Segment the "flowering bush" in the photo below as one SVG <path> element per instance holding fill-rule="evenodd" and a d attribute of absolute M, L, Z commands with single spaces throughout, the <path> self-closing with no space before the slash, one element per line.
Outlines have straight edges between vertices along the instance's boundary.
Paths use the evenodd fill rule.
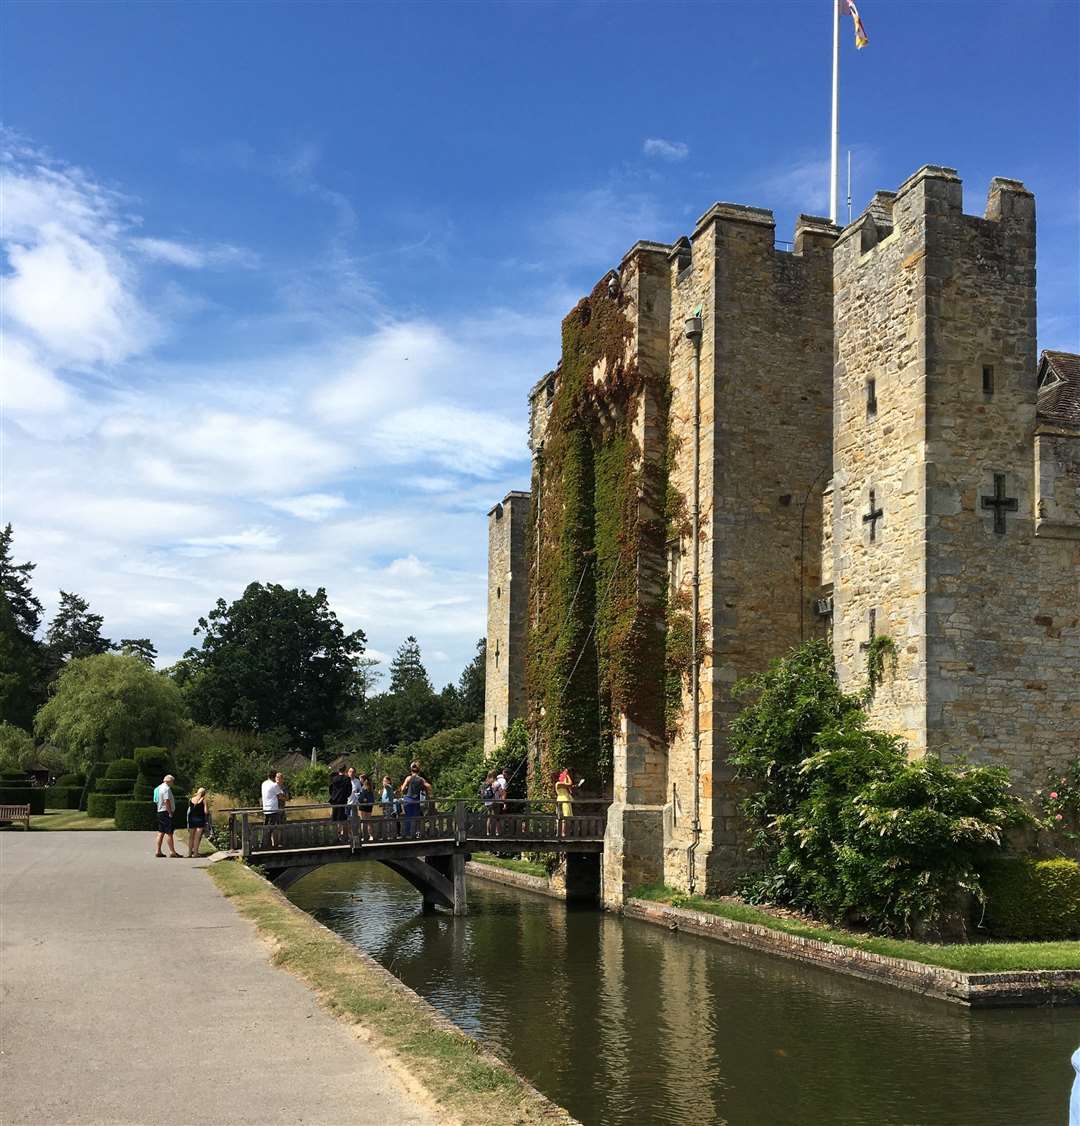
<path fill-rule="evenodd" d="M 1034 796 L 1042 815 L 1041 820 L 1043 828 L 1068 841 L 1080 841 L 1080 758 L 1076 758 L 1060 771 L 1051 771 L 1043 788 L 1036 791 Z"/>

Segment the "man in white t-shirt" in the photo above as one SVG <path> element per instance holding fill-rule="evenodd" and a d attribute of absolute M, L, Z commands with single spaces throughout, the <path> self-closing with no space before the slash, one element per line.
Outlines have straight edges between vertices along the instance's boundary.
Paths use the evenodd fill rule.
<path fill-rule="evenodd" d="M 264 820 L 267 825 L 281 824 L 283 817 L 280 801 L 284 794 L 284 788 L 276 779 L 276 771 L 271 770 L 261 786 L 261 797 Z M 269 835 L 269 844 L 273 847 L 276 843 L 275 835 L 272 831 Z"/>
<path fill-rule="evenodd" d="M 165 855 L 162 851 L 163 841 L 167 839 L 171 857 L 179 859 L 180 855 L 175 849 L 173 823 L 174 801 L 171 787 L 174 782 L 174 778 L 171 774 L 167 774 L 160 785 L 154 790 L 158 827 L 155 855 L 160 858 Z"/>

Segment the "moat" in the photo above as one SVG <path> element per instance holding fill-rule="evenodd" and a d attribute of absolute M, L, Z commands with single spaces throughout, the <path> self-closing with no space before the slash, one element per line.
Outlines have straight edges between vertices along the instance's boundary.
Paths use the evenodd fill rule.
<path fill-rule="evenodd" d="M 329 865 L 299 882 L 289 893 L 293 902 L 366 951 L 470 1034 L 486 1044 L 587 1126 L 656 1126 L 690 1122 L 700 1126 L 1057 1126 L 1065 1122 L 1072 1074 L 1069 1058 L 1080 1042 L 1080 1013 L 1077 1009 L 973 1011 L 600 912 L 569 910 L 561 902 L 472 879 L 469 917 L 421 916 L 416 890 L 378 864 Z"/>

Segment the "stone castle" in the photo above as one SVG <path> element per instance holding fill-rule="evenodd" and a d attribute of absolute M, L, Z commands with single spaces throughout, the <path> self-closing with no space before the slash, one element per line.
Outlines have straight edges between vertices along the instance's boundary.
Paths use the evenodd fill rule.
<path fill-rule="evenodd" d="M 661 881 L 697 892 L 723 890 L 746 856 L 724 731 L 738 709 L 731 686 L 807 638 L 830 638 L 842 687 L 865 689 L 871 651 L 892 653 L 868 709 L 876 726 L 904 737 L 911 751 L 1007 765 L 1021 790 L 1039 785 L 1050 768 L 1080 753 L 1080 356 L 1036 350 L 1035 201 L 1020 181 L 993 179 L 983 218 L 962 213 L 962 183 L 952 169 L 926 165 L 893 192 L 878 192 L 862 216 L 842 230 L 819 217 L 799 216 L 790 248 L 777 246 L 771 211 L 718 202 L 673 246 L 639 241 L 563 321 L 562 361 L 530 391 L 531 492 L 513 492 L 490 512 L 486 748 L 493 751 L 510 721 L 523 716 L 529 728 L 532 785 L 542 792 L 551 767 L 571 763 L 591 791 L 612 798 L 602 872 L 604 899 L 615 906 L 634 885 Z"/>

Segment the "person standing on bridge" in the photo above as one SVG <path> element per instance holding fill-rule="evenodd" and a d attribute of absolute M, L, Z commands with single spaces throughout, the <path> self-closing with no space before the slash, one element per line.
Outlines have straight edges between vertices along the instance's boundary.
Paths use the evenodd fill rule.
<path fill-rule="evenodd" d="M 433 789 L 431 785 L 420 773 L 420 764 L 415 761 L 410 764 L 410 773 L 403 782 L 401 788 L 401 793 L 404 800 L 404 815 L 405 819 L 404 836 L 419 836 L 417 829 L 417 819 L 420 812 L 421 800 L 424 794 L 432 795 Z"/>
<path fill-rule="evenodd" d="M 566 832 L 565 819 L 572 816 L 573 808 L 573 800 L 572 795 L 574 787 L 572 775 L 566 767 L 552 775 L 557 806 L 557 813 L 559 821 L 559 836 L 564 836 Z"/>
<path fill-rule="evenodd" d="M 361 823 L 360 829 L 361 837 L 370 840 L 375 840 L 370 823 L 375 797 L 372 784 L 368 774 L 362 772 L 359 776 L 360 788 L 357 794 L 357 807 Z"/>
<path fill-rule="evenodd" d="M 350 778 L 339 770 L 335 770 L 331 776 L 329 784 L 329 801 L 332 806 L 331 820 L 335 822 L 345 823 L 348 817 L 347 802 L 352 791 L 352 786 Z M 343 839 L 347 834 L 345 825 L 341 824 L 339 834 Z"/>
<path fill-rule="evenodd" d="M 380 840 L 397 839 L 400 832 L 400 822 L 398 818 L 399 808 L 392 780 L 389 775 L 384 775 L 380 796 L 380 802 L 382 809 L 382 823 L 380 827 Z"/>
<path fill-rule="evenodd" d="M 281 809 L 281 799 L 285 794 L 284 788 L 278 780 L 278 773 L 271 768 L 261 787 L 261 802 L 264 815 L 264 823 L 269 826 L 279 825 L 283 819 L 283 813 Z M 271 829 L 268 833 L 268 842 L 270 847 L 276 847 L 278 835 Z"/>

